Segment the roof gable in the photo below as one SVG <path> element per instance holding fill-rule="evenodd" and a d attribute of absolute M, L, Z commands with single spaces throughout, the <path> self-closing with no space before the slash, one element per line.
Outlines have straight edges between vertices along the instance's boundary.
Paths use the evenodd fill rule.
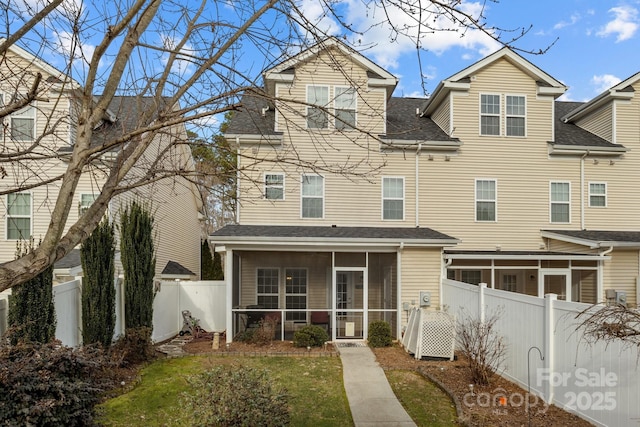
<path fill-rule="evenodd" d="M 275 82 L 293 82 L 295 75 L 295 69 L 298 65 L 318 56 L 322 52 L 332 49 L 337 49 L 354 62 L 366 70 L 370 86 L 386 87 L 388 96 L 390 97 L 398 82 L 398 79 L 390 73 L 367 58 L 334 37 L 330 37 L 301 52 L 273 67 L 264 71 L 263 76 L 267 90 L 271 91 Z"/>
<path fill-rule="evenodd" d="M 468 91 L 473 81 L 473 76 L 481 70 L 498 61 L 504 59 L 536 81 L 539 95 L 545 95 L 557 97 L 563 94 L 567 90 L 566 86 L 509 48 L 505 47 L 501 49 L 447 78 L 440 82 L 434 91 L 423 111 L 423 115 L 428 115 L 432 113 L 442 101 L 448 96 L 451 91 Z"/>

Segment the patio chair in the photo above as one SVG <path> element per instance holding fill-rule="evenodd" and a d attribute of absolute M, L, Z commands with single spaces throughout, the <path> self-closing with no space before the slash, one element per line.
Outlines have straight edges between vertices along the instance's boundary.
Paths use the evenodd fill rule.
<path fill-rule="evenodd" d="M 329 326 L 330 320 L 329 312 L 323 311 L 313 311 L 315 312 L 311 312 L 310 318 L 312 326 L 313 325 L 324 326 L 328 333 L 329 330 Z"/>

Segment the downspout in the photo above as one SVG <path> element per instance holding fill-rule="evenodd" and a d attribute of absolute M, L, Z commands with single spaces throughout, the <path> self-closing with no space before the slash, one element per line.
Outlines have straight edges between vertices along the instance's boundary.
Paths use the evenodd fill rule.
<path fill-rule="evenodd" d="M 237 154 L 236 167 L 237 168 L 236 175 L 236 200 L 235 204 L 236 210 L 235 220 L 238 225 L 240 222 L 240 207 L 239 198 L 240 190 L 239 186 L 240 180 L 240 161 L 241 157 L 240 152 L 240 138 L 236 137 Z"/>
<path fill-rule="evenodd" d="M 585 154 L 582 155 L 580 162 L 580 229 L 585 231 L 585 205 L 584 194 L 585 190 L 584 183 L 584 167 L 585 157 L 590 154 L 588 149 Z"/>
<path fill-rule="evenodd" d="M 603 296 L 604 292 L 603 286 L 604 284 L 604 259 L 599 261 L 598 275 L 597 286 L 596 292 L 597 291 L 596 303 L 599 303 Z M 614 248 L 611 246 L 607 249 L 599 254 L 603 258 L 612 252 Z"/>
<path fill-rule="evenodd" d="M 444 262 L 441 273 L 441 277 L 439 285 L 439 295 L 440 309 L 444 311 L 443 294 L 443 280 L 447 277 L 446 273 L 447 269 L 452 263 L 453 259 L 448 259 Z"/>
<path fill-rule="evenodd" d="M 416 153 L 415 160 L 415 227 L 419 227 L 420 223 L 419 218 L 419 160 L 420 154 L 422 147 L 422 143 L 419 143 Z"/>
<path fill-rule="evenodd" d="M 398 248 L 396 255 L 397 274 L 396 278 L 397 284 L 397 303 L 399 317 L 398 317 L 401 321 L 397 322 L 396 336 L 400 339 L 402 338 L 402 332 L 404 320 L 403 314 L 402 293 L 402 253 L 404 249 L 404 242 L 401 242 Z M 407 313 L 407 320 L 408 318 L 408 311 Z M 334 294 L 335 296 L 335 289 Z"/>

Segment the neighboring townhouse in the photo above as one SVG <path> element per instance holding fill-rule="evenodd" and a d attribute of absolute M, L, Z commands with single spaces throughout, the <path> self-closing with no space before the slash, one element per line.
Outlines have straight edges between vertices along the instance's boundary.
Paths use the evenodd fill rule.
<path fill-rule="evenodd" d="M 538 296 L 555 292 L 560 299 L 593 303 L 617 298 L 635 306 L 640 274 L 640 198 L 635 187 L 640 180 L 640 100 L 634 94 L 640 90 L 640 73 L 588 103 L 558 102 L 566 86 L 508 48 L 501 49 L 440 83 L 428 99 L 392 97 L 398 79 L 333 37 L 263 72 L 264 87 L 245 93 L 242 110 L 233 117 L 225 137 L 239 146 L 238 222 L 214 232 L 209 239 L 226 255 L 227 323 L 235 335 L 263 313 L 275 312 L 286 336 L 307 322 L 325 324 L 332 340 L 366 338 L 368 323 L 381 319 L 389 321 L 397 337 L 406 323 L 408 307 L 418 305 L 440 308 L 441 281 L 447 278 Z"/>
<path fill-rule="evenodd" d="M 0 187 L 4 190 L 15 188 L 16 182 L 28 184 L 38 179 L 45 179 L 61 175 L 67 168 L 66 160 L 72 152 L 75 138 L 75 92 L 79 86 L 54 68 L 17 46 L 12 46 L 0 64 L 3 79 L 0 83 L 0 92 L 3 97 L 23 96 L 39 73 L 42 77 L 37 99 L 28 106 L 4 119 L 3 147 L 6 154 L 39 141 L 37 153 L 48 153 L 48 161 L 4 163 L 6 175 L 0 182 Z M 198 190 L 192 182 L 181 177 L 153 181 L 120 194 L 110 201 L 108 216 L 117 223 L 120 209 L 133 199 L 150 204 L 155 220 L 156 272 L 158 278 L 196 279 L 200 277 L 200 243 L 203 235 L 201 225 L 203 204 Z M 59 189 L 56 181 L 0 197 L 1 208 L 0 225 L 3 235 L 0 241 L 0 262 L 14 259 L 17 241 L 32 237 L 36 242 L 46 233 Z M 95 130 L 93 144 L 98 144 L 121 135 L 135 125 L 141 111 L 147 107 L 151 99 L 119 96 L 115 97 L 100 126 Z M 71 210 L 67 223 L 67 229 L 92 204 L 106 179 L 105 168 L 99 163 L 112 161 L 114 153 L 108 153 L 83 173 L 75 194 L 76 204 Z M 182 125 L 169 129 L 154 142 L 126 179 L 131 184 L 144 177 L 152 160 L 169 147 L 167 141 L 171 138 L 186 139 L 186 131 Z M 82 274 L 78 248 L 54 265 L 55 280 L 59 283 Z M 194 168 L 193 159 L 187 145 L 180 145 L 163 156 L 162 164 L 173 167 Z"/>

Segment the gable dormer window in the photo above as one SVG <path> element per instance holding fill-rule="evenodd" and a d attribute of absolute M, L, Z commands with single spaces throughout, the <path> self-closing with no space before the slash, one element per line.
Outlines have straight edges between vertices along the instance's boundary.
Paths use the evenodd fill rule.
<path fill-rule="evenodd" d="M 481 101 L 480 131 L 481 135 L 500 135 L 500 95 L 488 94 L 481 94 Z"/>
<path fill-rule="evenodd" d="M 307 128 L 312 129 L 328 129 L 328 117 L 327 106 L 329 102 L 329 86 L 317 86 L 311 85 L 307 87 L 307 103 L 312 105 L 307 107 Z M 318 107 L 311 106 L 314 105 Z"/>
<path fill-rule="evenodd" d="M 334 104 L 335 112 L 335 130 L 351 130 L 355 128 L 356 124 L 356 92 L 354 88 L 350 87 L 341 87 L 335 86 L 335 100 Z"/>
<path fill-rule="evenodd" d="M 526 115 L 525 102 L 525 96 L 506 95 L 506 136 L 525 136 L 525 119 Z"/>
<path fill-rule="evenodd" d="M 11 136 L 14 141 L 33 141 L 35 136 L 35 108 L 32 106 L 28 106 L 11 115 Z"/>
<path fill-rule="evenodd" d="M 487 94 L 480 94 L 480 135 L 491 136 L 523 137 L 526 136 L 526 97 L 521 95 Z M 504 108 L 500 105 L 504 101 Z"/>

